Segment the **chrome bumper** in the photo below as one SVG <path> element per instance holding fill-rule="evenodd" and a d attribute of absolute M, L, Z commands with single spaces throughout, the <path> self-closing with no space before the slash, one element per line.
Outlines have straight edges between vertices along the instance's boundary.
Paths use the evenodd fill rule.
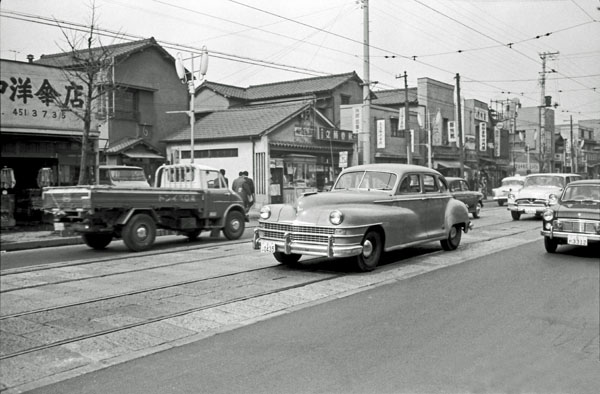
<path fill-rule="evenodd" d="M 256 228 L 253 235 L 252 246 L 255 250 L 261 249 L 261 241 L 266 241 L 273 242 L 277 252 L 281 252 L 287 254 L 300 254 L 326 257 L 330 258 L 335 257 L 348 257 L 362 254 L 363 248 L 360 244 L 337 246 L 333 244 L 334 236 L 328 235 L 328 244 L 322 244 L 302 242 L 292 241 L 291 237 L 291 233 L 285 233 L 283 239 L 261 238 L 259 234 L 260 229 Z"/>
<path fill-rule="evenodd" d="M 580 233 L 567 232 L 559 231 L 555 231 L 553 227 L 549 230 L 541 230 L 541 235 L 552 239 L 556 238 L 557 239 L 568 239 L 569 236 L 574 236 L 585 237 L 589 241 L 600 242 L 600 234 Z"/>
<path fill-rule="evenodd" d="M 533 204 L 522 204 L 508 203 L 507 209 L 511 211 L 514 211 L 522 213 L 540 214 L 544 212 L 547 208 L 547 205 Z"/>

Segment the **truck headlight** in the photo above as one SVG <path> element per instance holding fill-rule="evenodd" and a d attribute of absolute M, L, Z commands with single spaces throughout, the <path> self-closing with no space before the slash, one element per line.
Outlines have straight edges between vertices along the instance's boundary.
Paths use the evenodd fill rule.
<path fill-rule="evenodd" d="M 542 216 L 544 221 L 549 222 L 554 218 L 554 211 L 550 209 L 548 209 L 544 211 Z"/>
<path fill-rule="evenodd" d="M 334 225 L 338 225 L 342 223 L 344 218 L 342 212 L 338 210 L 333 210 L 335 211 L 330 212 L 329 217 L 329 221 Z"/>
<path fill-rule="evenodd" d="M 265 220 L 270 218 L 271 214 L 271 210 L 269 206 L 263 206 L 260 211 L 260 217 Z"/>

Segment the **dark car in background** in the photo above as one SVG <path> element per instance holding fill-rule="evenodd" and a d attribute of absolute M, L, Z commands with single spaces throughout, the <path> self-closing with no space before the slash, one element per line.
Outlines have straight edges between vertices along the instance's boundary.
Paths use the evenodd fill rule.
<path fill-rule="evenodd" d="M 452 177 L 446 177 L 447 183 L 448 181 L 449 190 L 455 198 L 464 203 L 467 207 L 468 211 L 472 214 L 474 218 L 479 218 L 481 213 L 481 209 L 483 206 L 483 194 L 480 192 L 470 190 L 467 182 L 464 178 Z"/>
<path fill-rule="evenodd" d="M 543 235 L 545 248 L 548 253 L 554 253 L 560 244 L 587 246 L 600 243 L 600 180 L 582 180 L 569 183 L 560 196 L 551 195 L 548 209 L 544 210 L 541 235 Z"/>

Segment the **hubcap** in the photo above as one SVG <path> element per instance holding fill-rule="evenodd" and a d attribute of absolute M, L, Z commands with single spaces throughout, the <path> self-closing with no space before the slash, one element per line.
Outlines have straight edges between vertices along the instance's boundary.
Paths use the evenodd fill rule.
<path fill-rule="evenodd" d="M 240 229 L 241 223 L 237 220 L 235 220 L 230 223 L 231 227 L 234 231 L 238 231 Z"/>
<path fill-rule="evenodd" d="M 373 245 L 370 240 L 365 240 L 365 241 L 363 245 L 363 256 L 367 258 L 370 257 L 373 251 Z"/>
<path fill-rule="evenodd" d="M 453 227 L 450 232 L 450 238 L 452 238 L 452 239 L 456 237 L 457 233 L 457 231 L 456 227 Z"/>
<path fill-rule="evenodd" d="M 136 230 L 136 234 L 138 238 L 142 239 L 146 238 L 148 234 L 147 233 L 147 229 L 144 227 L 140 227 Z"/>

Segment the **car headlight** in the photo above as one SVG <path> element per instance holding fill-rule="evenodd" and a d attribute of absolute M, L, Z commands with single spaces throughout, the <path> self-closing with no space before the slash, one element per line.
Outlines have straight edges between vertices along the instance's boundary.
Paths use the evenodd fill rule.
<path fill-rule="evenodd" d="M 543 220 L 549 222 L 554 218 L 554 211 L 550 209 L 548 209 L 543 212 Z"/>
<path fill-rule="evenodd" d="M 555 194 L 550 194 L 548 198 L 548 201 L 549 205 L 554 205 L 558 203 L 558 196 Z"/>
<path fill-rule="evenodd" d="M 263 206 L 260 211 L 260 217 L 265 220 L 270 218 L 271 214 L 271 210 L 269 206 Z"/>
<path fill-rule="evenodd" d="M 329 221 L 334 225 L 338 225 L 342 223 L 344 218 L 342 212 L 338 210 L 333 210 L 335 211 L 330 212 L 329 217 Z"/>
<path fill-rule="evenodd" d="M 509 193 L 507 198 L 510 200 L 515 200 L 515 194 L 513 193 Z"/>

